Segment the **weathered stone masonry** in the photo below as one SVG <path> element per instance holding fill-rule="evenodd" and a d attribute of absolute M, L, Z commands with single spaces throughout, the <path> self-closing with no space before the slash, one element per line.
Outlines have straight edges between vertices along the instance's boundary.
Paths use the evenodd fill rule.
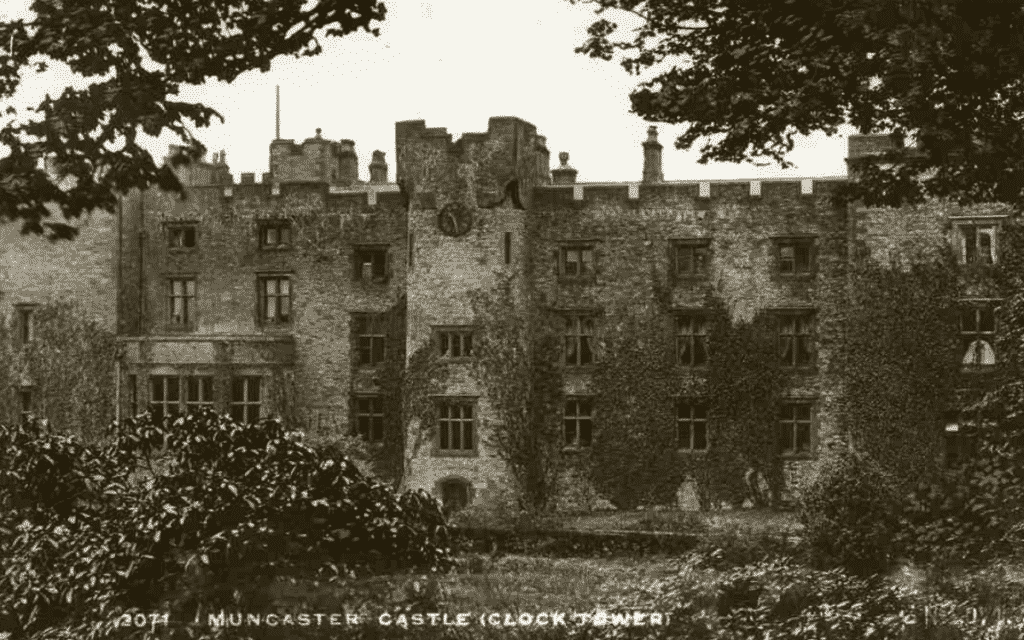
<path fill-rule="evenodd" d="M 1002 211 L 964 211 L 943 204 L 906 212 L 836 207 L 828 197 L 840 179 L 758 181 L 664 182 L 661 172 L 661 146 L 653 129 L 643 145 L 643 182 L 579 184 L 565 154 L 553 171 L 544 139 L 532 125 L 516 118 L 491 118 L 486 133 L 466 134 L 459 140 L 420 121 L 396 123 L 396 181 L 388 184 L 383 153 L 374 152 L 370 184 L 358 182 L 354 144 L 347 140 L 272 141 L 270 170 L 258 184 L 250 174 L 235 184 L 221 155 L 188 171 L 189 197 L 183 200 L 153 191 L 131 194 L 123 200 L 118 273 L 119 331 L 124 352 L 122 412 L 208 402 L 220 409 L 283 415 L 325 438 L 354 432 L 372 440 L 379 438 L 384 350 L 404 341 L 406 358 L 425 346 L 449 361 L 446 379 L 438 381 L 436 424 L 424 424 L 415 416 L 402 428 L 429 431 L 428 443 L 414 453 L 407 485 L 426 488 L 453 502 L 496 500 L 510 483 L 502 462 L 488 446 L 487 429 L 496 417 L 481 383 L 474 378 L 467 335 L 482 330 L 473 316 L 469 295 L 509 277 L 520 300 L 536 300 L 555 316 L 595 316 L 594 359 L 566 364 L 566 393 L 575 398 L 590 395 L 602 328 L 616 322 L 618 313 L 668 290 L 668 316 L 699 311 L 713 298 L 721 300 L 734 323 L 765 313 L 801 318 L 790 332 L 809 332 L 810 359 L 788 355 L 784 397 L 813 407 L 808 443 L 794 441 L 785 465 L 791 482 L 810 467 L 821 442 L 838 428 L 842 381 L 828 374 L 835 336 L 814 334 L 833 314 L 823 290 L 840 286 L 848 259 L 859 251 L 884 264 L 917 259 L 940 244 L 960 242 L 976 226 L 1003 224 Z M 850 154 L 878 152 L 891 142 L 877 137 L 853 137 Z M 980 280 L 965 284 L 964 297 L 997 298 Z M 678 260 L 705 260 L 704 266 L 685 273 Z M 765 429 L 776 429 L 778 416 L 765 416 Z M 679 373 L 699 381 L 700 366 Z M 404 335 L 379 336 L 382 326 Z M 405 318 L 397 325 L 381 318 Z"/>

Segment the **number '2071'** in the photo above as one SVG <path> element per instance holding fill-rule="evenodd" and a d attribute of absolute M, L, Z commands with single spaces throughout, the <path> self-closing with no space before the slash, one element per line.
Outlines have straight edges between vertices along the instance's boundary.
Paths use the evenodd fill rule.
<path fill-rule="evenodd" d="M 167 626 L 169 619 L 169 613 L 152 613 L 148 614 L 138 613 L 136 614 L 123 614 L 118 617 L 116 627 L 142 628 L 148 626 L 155 628 L 158 625 Z"/>

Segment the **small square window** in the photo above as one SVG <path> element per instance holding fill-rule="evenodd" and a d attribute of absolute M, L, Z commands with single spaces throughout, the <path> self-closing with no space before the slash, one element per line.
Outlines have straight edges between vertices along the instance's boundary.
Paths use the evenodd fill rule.
<path fill-rule="evenodd" d="M 784 455 L 806 455 L 811 453 L 812 443 L 812 403 L 808 401 L 785 401 L 780 408 L 778 442 L 780 452 Z"/>
<path fill-rule="evenodd" d="M 384 422 L 383 399 L 381 395 L 363 395 L 354 397 L 353 402 L 355 413 L 355 435 L 369 442 L 381 442 L 384 437 Z"/>
<path fill-rule="evenodd" d="M 677 449 L 688 451 L 704 451 L 708 449 L 708 432 L 707 407 L 705 403 L 688 400 L 680 400 L 676 405 Z"/>
<path fill-rule="evenodd" d="M 475 432 L 474 409 L 473 403 L 462 400 L 440 400 L 438 410 L 438 449 L 441 454 L 454 454 L 471 452 L 475 451 Z"/>
<path fill-rule="evenodd" d="M 572 397 L 566 399 L 563 417 L 564 433 L 564 441 L 566 446 L 577 447 L 588 447 L 592 445 L 593 427 L 593 399 L 589 397 Z"/>
<path fill-rule="evenodd" d="M 373 366 L 383 362 L 386 355 L 386 343 L 387 335 L 385 317 L 381 314 L 352 314 L 352 333 L 354 340 L 355 357 L 359 366 Z"/>
<path fill-rule="evenodd" d="M 961 237 L 960 256 L 961 263 L 970 265 L 974 264 L 985 265 L 995 264 L 997 260 L 996 242 L 997 238 L 997 229 L 995 225 L 961 225 L 959 228 Z"/>
<path fill-rule="evenodd" d="M 437 341 L 439 350 L 439 354 L 442 358 L 449 359 L 467 358 L 473 356 L 473 330 L 465 328 L 445 328 L 437 330 Z"/>
<path fill-rule="evenodd" d="M 260 248 L 269 250 L 289 248 L 292 244 L 292 233 L 290 221 L 275 221 L 273 222 L 264 222 L 259 225 L 259 244 Z"/>
<path fill-rule="evenodd" d="M 291 315 L 292 295 L 290 277 L 285 275 L 274 275 L 258 277 L 259 319 L 260 323 L 265 325 L 282 324 L 287 324 L 291 322 Z"/>
<path fill-rule="evenodd" d="M 706 277 L 709 269 L 710 255 L 710 239 L 697 239 L 693 240 L 683 240 L 672 242 L 672 269 L 675 276 L 685 278 Z"/>
<path fill-rule="evenodd" d="M 379 284 L 387 282 L 387 261 L 388 251 L 386 246 L 360 246 L 355 248 L 354 257 L 354 279 L 359 282 Z"/>
<path fill-rule="evenodd" d="M 172 249 L 187 249 L 196 247 L 196 225 L 191 224 L 185 225 L 175 225 L 167 227 L 168 247 Z"/>
<path fill-rule="evenodd" d="M 814 245 L 814 238 L 786 238 L 776 240 L 778 273 L 782 275 L 809 275 L 813 273 L 815 268 Z"/>
<path fill-rule="evenodd" d="M 975 304 L 962 307 L 960 311 L 960 328 L 962 363 L 965 367 L 990 367 L 998 364 L 995 349 L 996 327 L 996 308 L 994 304 Z"/>
<path fill-rule="evenodd" d="M 596 272 L 595 265 L 595 252 L 593 246 L 573 245 L 562 247 L 558 253 L 558 275 L 563 278 L 570 279 L 584 279 L 593 278 Z"/>
<path fill-rule="evenodd" d="M 793 367 L 810 366 L 814 364 L 815 354 L 815 343 L 813 311 L 781 312 L 778 317 L 779 352 L 782 365 L 786 367 Z"/>

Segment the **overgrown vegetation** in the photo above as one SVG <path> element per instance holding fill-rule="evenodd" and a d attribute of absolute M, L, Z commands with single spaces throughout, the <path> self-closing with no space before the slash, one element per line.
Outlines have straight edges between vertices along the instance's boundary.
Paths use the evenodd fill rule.
<path fill-rule="evenodd" d="M 823 454 L 818 474 L 801 493 L 800 518 L 804 526 L 803 535 L 813 559 L 818 563 L 829 567 L 838 565 L 850 574 L 863 576 L 876 574 L 888 570 L 899 552 L 896 541 L 900 528 L 903 507 L 901 495 L 893 478 L 867 455 L 840 444 Z"/>
<path fill-rule="evenodd" d="M 55 301 L 38 306 L 32 310 L 32 340 L 24 345 L 15 336 L 20 330 L 16 321 L 0 327 L 0 357 L 6 366 L 0 367 L 0 417 L 11 422 L 18 420 L 22 411 L 20 389 L 29 392 L 32 412 L 59 424 L 69 425 L 68 429 L 87 441 L 96 442 L 103 438 L 107 426 L 115 416 L 115 386 L 114 373 L 117 348 L 114 334 L 89 317 L 75 302 Z"/>
<path fill-rule="evenodd" d="M 60 627 L 79 637 L 108 637 L 120 612 L 166 610 L 181 621 L 221 607 L 266 607 L 269 584 L 282 576 L 299 575 L 329 580 L 354 575 L 406 570 L 435 571 L 450 566 L 444 519 L 435 500 L 422 492 L 396 494 L 387 486 L 362 475 L 345 457 L 330 449 L 313 450 L 276 420 L 242 426 L 209 411 L 171 423 L 155 424 L 147 415 L 112 427 L 112 443 L 102 448 L 88 446 L 37 421 L 0 428 L 0 548 L 0 610 L 16 618 L 18 628 L 29 635 Z"/>
<path fill-rule="evenodd" d="M 514 482 L 520 507 L 532 513 L 543 513 L 554 505 L 562 463 L 562 437 L 560 422 L 564 395 L 562 371 L 558 361 L 561 345 L 548 317 L 534 305 L 527 305 L 516 299 L 528 294 L 516 290 L 512 280 L 506 277 L 487 292 L 475 292 L 472 301 L 474 314 L 481 327 L 474 344 L 475 370 L 487 391 L 488 399 L 498 419 L 489 425 L 488 437 L 497 455 L 507 466 Z"/>
<path fill-rule="evenodd" d="M 865 260 L 851 267 L 850 281 L 842 291 L 832 292 L 843 298 L 830 300 L 841 336 L 834 342 L 836 351 L 828 372 L 843 382 L 843 392 L 837 409 L 841 430 L 857 450 L 866 453 L 905 486 L 926 477 L 932 477 L 941 462 L 941 429 L 945 417 L 955 406 L 955 392 L 960 376 L 956 267 L 949 254 L 932 263 L 906 265 L 878 265 Z"/>
<path fill-rule="evenodd" d="M 619 508 L 632 509 L 640 505 L 672 504 L 678 486 L 685 477 L 686 467 L 676 463 L 675 400 L 679 390 L 673 341 L 669 338 L 665 320 L 646 305 L 630 309 L 615 309 L 603 335 L 606 345 L 594 375 L 595 411 L 599 417 L 590 462 L 593 481 L 597 489 Z"/>

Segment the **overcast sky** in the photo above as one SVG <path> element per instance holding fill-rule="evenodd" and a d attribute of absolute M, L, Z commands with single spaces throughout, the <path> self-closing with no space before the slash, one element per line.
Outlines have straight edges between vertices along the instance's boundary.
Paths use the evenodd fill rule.
<path fill-rule="evenodd" d="M 281 86 L 281 135 L 301 142 L 321 126 L 325 138 L 355 140 L 362 179 L 367 179 L 371 151 L 384 150 L 390 167 L 389 179 L 394 180 L 394 122 L 423 118 L 429 127 L 446 127 L 456 138 L 464 132 L 485 131 L 490 116 L 517 116 L 534 124 L 547 139 L 553 166 L 560 151 L 567 151 L 581 181 L 639 181 L 642 169 L 641 143 L 649 123 L 629 113 L 629 91 L 638 82 L 616 64 L 596 60 L 574 53 L 594 15 L 586 5 L 572 5 L 566 0 L 522 0 L 508 5 L 474 0 L 385 0 L 388 12 L 379 37 L 362 34 L 324 41 L 325 52 L 316 58 L 278 58 L 269 73 L 249 72 L 230 83 L 211 83 L 183 91 L 181 98 L 201 101 L 222 113 L 225 122 L 200 131 L 199 138 L 213 151 L 225 149 L 232 173 L 267 171 L 269 143 L 274 136 L 275 85 Z M 798 166 L 791 170 L 747 165 L 697 165 L 695 152 L 680 152 L 671 145 L 678 127 L 659 125 L 666 180 L 832 176 L 845 174 L 846 137 L 830 138 L 820 135 L 802 141 L 790 159 Z M 57 68 L 41 77 L 27 79 L 18 103 L 37 102 L 46 90 L 56 95 L 71 80 Z M 31 0 L 0 0 L 0 20 L 24 15 Z M 150 150 L 162 157 L 171 137 L 156 142 Z"/>

